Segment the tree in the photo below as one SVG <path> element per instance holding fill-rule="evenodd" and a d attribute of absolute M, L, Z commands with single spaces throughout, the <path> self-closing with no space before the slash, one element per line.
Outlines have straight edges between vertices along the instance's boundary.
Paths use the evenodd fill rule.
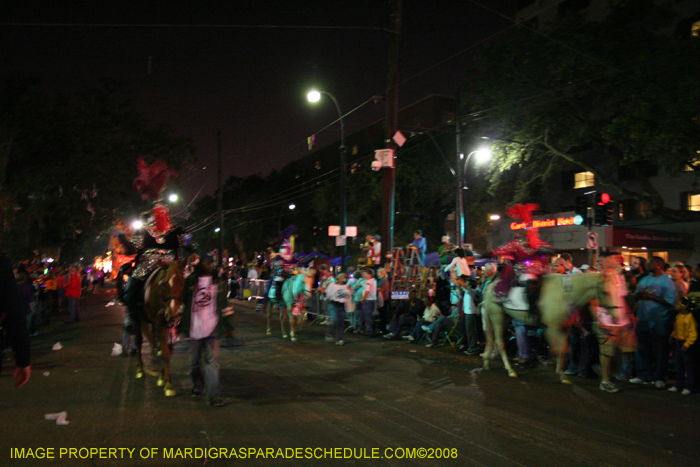
<path fill-rule="evenodd" d="M 671 34 L 675 20 L 669 10 L 656 6 L 652 0 L 620 1 L 602 22 L 585 22 L 576 17 L 566 19 L 541 32 L 522 25 L 512 36 L 493 42 L 478 56 L 475 69 L 468 79 L 470 97 L 465 104 L 475 126 L 495 136 L 492 190 L 510 190 L 514 201 L 532 200 L 533 194 L 547 195 L 547 181 L 557 174 L 563 163 L 573 164 L 595 174 L 597 183 L 614 187 L 621 195 L 648 203 L 655 213 L 671 219 L 698 220 L 698 213 L 669 209 L 643 172 L 645 167 L 654 166 L 675 175 L 695 163 L 700 147 L 700 60 L 700 39 L 692 38 L 689 30 Z M 635 189 L 618 181 L 619 172 L 633 173 L 640 185 Z"/>
<path fill-rule="evenodd" d="M 40 91 L 36 83 L 24 80 L 9 80 L 0 92 L 0 169 L 0 191 L 4 218 L 3 243 L 8 250 L 19 256 L 29 255 L 35 249 L 48 246 L 60 246 L 69 255 L 78 253 L 80 246 L 97 242 L 107 246 L 108 237 L 101 238 L 124 213 L 137 213 L 148 208 L 131 187 L 136 174 L 136 159 L 142 155 L 149 163 L 159 158 L 177 169 L 194 161 L 194 150 L 190 139 L 177 135 L 169 126 L 153 124 L 131 108 L 122 85 L 112 81 L 103 81 L 100 87 L 88 90 L 76 96 L 48 95 Z"/>

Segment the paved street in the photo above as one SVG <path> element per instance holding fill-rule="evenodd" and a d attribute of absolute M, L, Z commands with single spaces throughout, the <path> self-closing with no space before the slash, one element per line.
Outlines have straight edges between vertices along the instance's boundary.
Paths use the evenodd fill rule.
<path fill-rule="evenodd" d="M 69 325 L 57 318 L 33 340 L 33 374 L 28 385 L 17 391 L 11 386 L 9 352 L 5 353 L 5 366 L 0 384 L 0 410 L 3 418 L 0 445 L 4 465 L 118 466 L 127 465 L 346 465 L 577 466 L 676 466 L 697 464 L 700 452 L 700 395 L 686 396 L 627 384 L 619 395 L 600 392 L 596 380 L 577 380 L 569 387 L 559 384 L 550 365 L 520 370 L 520 379 L 510 379 L 498 363 L 490 373 L 480 370 L 480 358 L 461 355 L 448 347 L 430 349 L 417 345 L 349 335 L 345 347 L 324 343 L 322 326 L 307 324 L 294 344 L 280 338 L 278 322 L 273 327 L 273 337 L 265 336 L 264 316 L 241 302 L 236 303 L 236 339 L 222 350 L 222 381 L 226 406 L 216 409 L 190 397 L 185 345 L 177 343 L 173 360 L 174 383 L 179 396 L 167 399 L 153 377 L 135 381 L 135 358 L 110 355 L 113 344 L 120 341 L 124 308 L 106 305 L 115 295 L 110 290 L 81 299 L 83 322 Z M 16 459 L 16 448 L 36 457 L 53 447 L 53 460 Z M 67 411 L 68 426 L 44 420 L 44 414 Z M 235 447 L 238 461 L 210 458 L 222 454 L 229 455 Z M 335 461 L 329 455 L 362 457 Z M 168 458 L 190 453 L 200 458 Z M 50 350 L 57 341 L 64 347 L 59 351 Z M 239 459 L 254 449 L 253 459 Z"/>

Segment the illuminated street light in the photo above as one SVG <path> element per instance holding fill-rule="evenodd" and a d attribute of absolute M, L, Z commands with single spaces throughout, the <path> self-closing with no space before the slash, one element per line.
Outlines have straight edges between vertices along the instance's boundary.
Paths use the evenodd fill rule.
<path fill-rule="evenodd" d="M 296 206 L 295 207 L 295 203 L 294 205 L 293 203 L 289 205 L 289 209 L 292 210 L 294 210 Z"/>
<path fill-rule="evenodd" d="M 173 193 L 174 194 L 170 194 L 168 199 L 169 201 L 174 203 L 175 202 L 178 200 L 178 195 Z"/>
<path fill-rule="evenodd" d="M 486 163 L 492 156 L 491 150 L 487 145 L 468 154 L 463 165 L 459 161 L 457 170 L 462 172 L 457 174 L 457 208 L 456 219 L 457 243 L 460 248 L 464 243 L 464 204 L 463 191 L 468 189 L 466 181 L 469 163 L 472 156 L 476 155 L 476 164 L 479 165 Z M 463 153 L 460 153 L 460 161 L 465 159 Z"/>
<path fill-rule="evenodd" d="M 307 98 L 309 102 L 314 103 L 320 101 L 321 95 L 320 91 L 312 90 L 307 94 Z"/>
<path fill-rule="evenodd" d="M 220 232 L 221 228 L 220 230 L 220 227 L 216 227 L 214 231 L 217 233 Z"/>
<path fill-rule="evenodd" d="M 143 222 L 139 220 L 137 220 L 132 223 L 132 227 L 134 231 L 140 230 L 143 226 Z"/>
<path fill-rule="evenodd" d="M 338 102 L 334 95 L 325 91 L 312 90 L 307 95 L 308 101 L 314 103 L 320 101 L 321 94 L 326 94 L 334 103 L 338 112 L 341 135 L 341 143 L 339 148 L 340 156 L 341 191 L 342 201 L 342 220 L 341 235 L 346 236 L 347 220 L 347 209 L 345 173 L 345 165 L 346 153 L 345 138 L 344 119 Z M 346 268 L 347 244 L 347 236 L 343 245 L 341 261 L 342 271 L 345 272 Z"/>

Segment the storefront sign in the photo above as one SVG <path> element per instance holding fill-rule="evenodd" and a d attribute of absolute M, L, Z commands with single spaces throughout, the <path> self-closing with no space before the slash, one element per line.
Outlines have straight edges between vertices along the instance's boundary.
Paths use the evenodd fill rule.
<path fill-rule="evenodd" d="M 569 217 L 559 217 L 550 219 L 538 220 L 537 219 L 533 220 L 531 227 L 540 228 L 552 227 L 561 226 L 572 226 L 576 225 L 574 221 L 574 215 Z M 525 223 L 512 222 L 510 225 L 511 230 L 521 230 L 527 228 L 529 224 Z"/>
<path fill-rule="evenodd" d="M 613 235 L 614 245 L 638 248 L 645 247 L 649 249 L 673 249 L 694 250 L 694 239 L 691 235 L 663 232 L 655 231 L 633 230 L 627 230 L 614 228 Z"/>

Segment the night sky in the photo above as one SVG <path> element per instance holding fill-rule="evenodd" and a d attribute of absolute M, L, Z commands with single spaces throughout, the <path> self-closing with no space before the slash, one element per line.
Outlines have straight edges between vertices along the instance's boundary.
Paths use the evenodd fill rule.
<path fill-rule="evenodd" d="M 184 2 L 175 0 L 166 2 L 3 2 L 0 11 L 0 77 L 17 76 L 39 77 L 46 88 L 77 92 L 105 77 L 122 79 L 133 89 L 135 106 L 154 121 L 168 123 L 194 139 L 204 171 L 182 175 L 186 198 L 190 198 L 204 185 L 204 193 L 212 194 L 215 186 L 216 152 L 216 130 L 221 129 L 223 141 L 224 177 L 267 173 L 309 153 L 305 140 L 337 119 L 337 110 L 328 98 L 313 106 L 306 101 L 305 94 L 313 86 L 336 95 L 344 114 L 385 91 L 389 34 L 381 29 L 389 26 L 389 1 L 354 0 L 257 2 L 229 1 Z M 453 95 L 478 43 L 513 24 L 501 15 L 514 16 L 514 0 L 404 1 L 401 46 L 399 104 L 401 108 L 430 94 Z M 344 118 L 348 135 L 385 116 L 384 104 L 369 103 Z M 337 124 L 318 134 L 316 149 L 335 142 L 340 138 Z"/>

